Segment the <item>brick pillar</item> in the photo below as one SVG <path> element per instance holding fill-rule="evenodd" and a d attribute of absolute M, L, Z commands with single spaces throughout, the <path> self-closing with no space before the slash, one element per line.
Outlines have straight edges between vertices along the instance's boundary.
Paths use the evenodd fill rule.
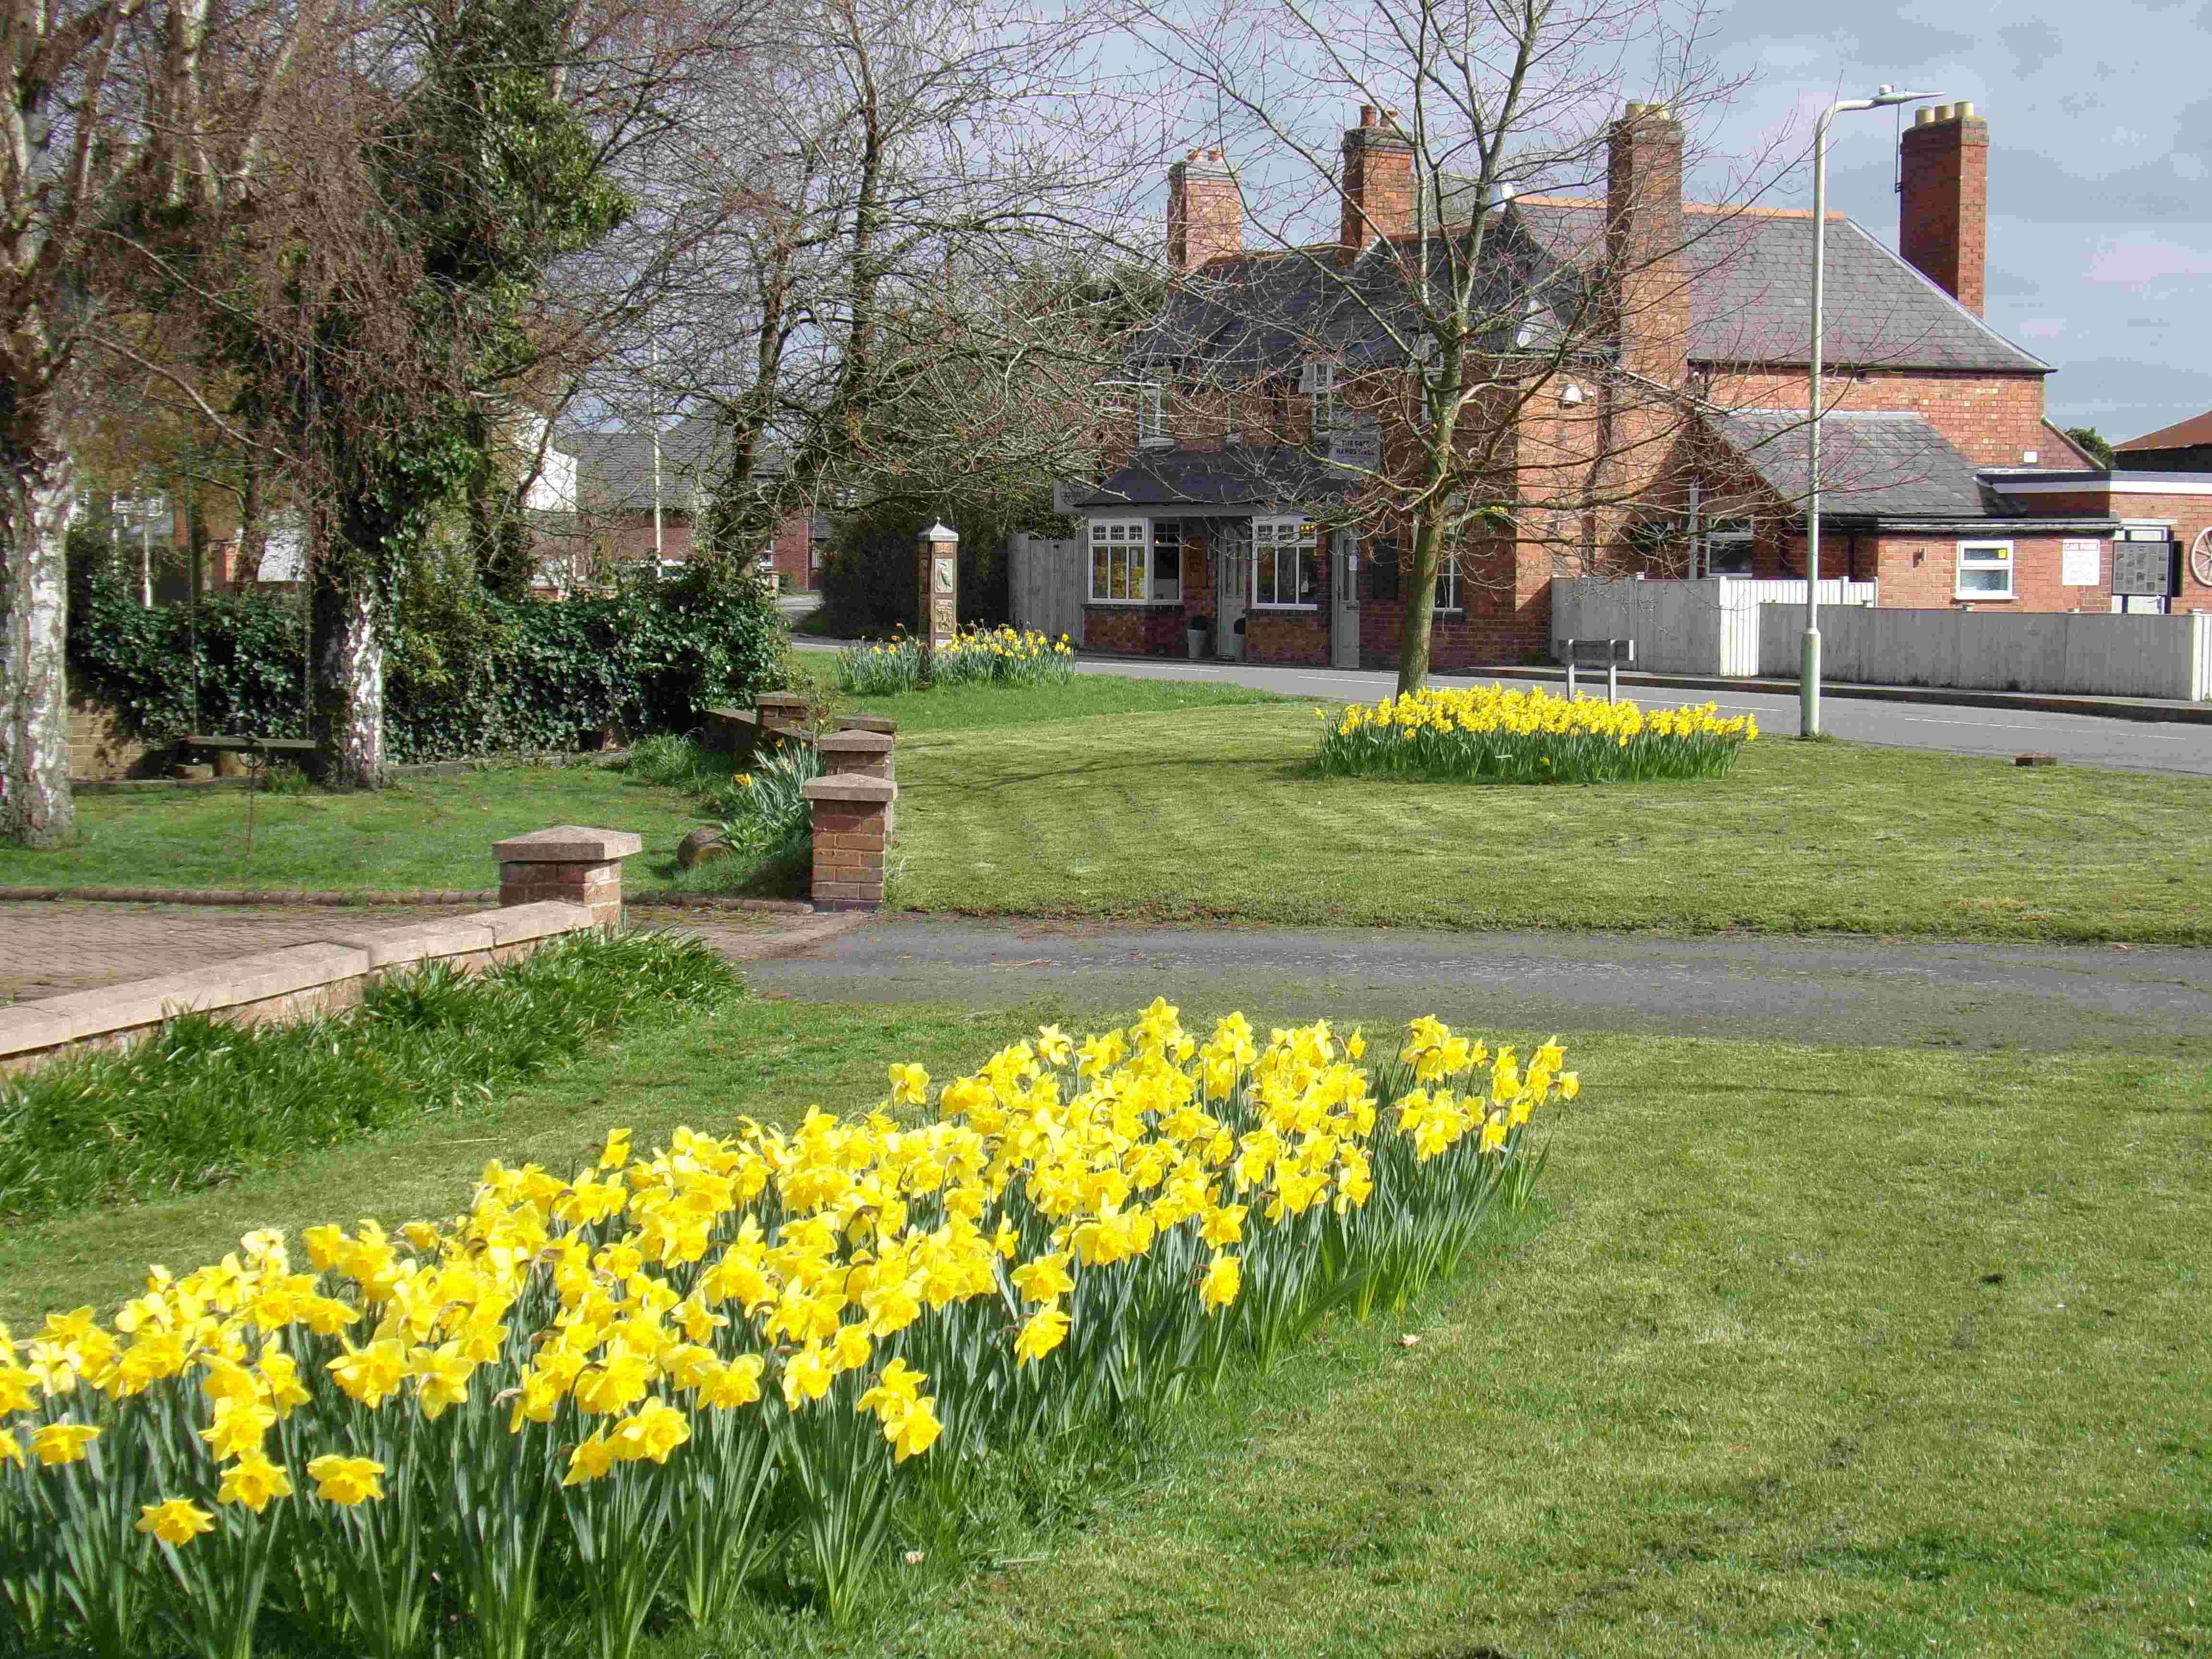
<path fill-rule="evenodd" d="M 811 726 L 813 717 L 812 705 L 805 693 L 770 691 L 757 694 L 756 702 L 762 726 L 766 727 L 772 725 L 803 729 Z"/>
<path fill-rule="evenodd" d="M 919 635 L 931 649 L 949 643 L 957 633 L 957 533 L 940 523 L 922 532 L 918 556 Z"/>
<path fill-rule="evenodd" d="M 822 735 L 816 742 L 824 773 L 865 776 L 895 783 L 895 738 L 890 733 L 863 729 L 843 729 Z M 896 808 L 895 800 L 886 806 L 885 835 L 896 835 Z"/>
<path fill-rule="evenodd" d="M 811 896 L 818 910 L 873 910 L 880 908 L 884 899 L 889 811 L 897 794 L 896 784 L 886 780 L 848 774 L 830 774 L 811 780 L 802 789 L 811 805 L 813 860 Z"/>
<path fill-rule="evenodd" d="M 501 870 L 500 902 L 502 908 L 556 900 L 583 906 L 592 912 L 593 925 L 605 932 L 614 932 L 622 922 L 622 860 L 641 851 L 641 837 L 632 833 L 563 824 L 495 843 L 493 851 Z"/>

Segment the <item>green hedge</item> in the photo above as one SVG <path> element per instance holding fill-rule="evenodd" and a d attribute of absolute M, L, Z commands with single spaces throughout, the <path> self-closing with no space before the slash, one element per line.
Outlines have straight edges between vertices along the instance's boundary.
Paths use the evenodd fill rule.
<path fill-rule="evenodd" d="M 387 663 L 386 748 L 395 762 L 589 746 L 593 735 L 611 726 L 629 735 L 693 730 L 704 707 L 745 700 L 753 691 L 779 684 L 783 633 L 765 586 L 747 574 L 725 579 L 686 571 L 666 578 L 646 573 L 605 594 L 555 602 L 474 598 L 463 628 L 402 625 Z M 116 566 L 95 555 L 72 561 L 68 665 L 73 689 L 112 708 L 128 736 L 157 747 L 195 727 L 194 660 L 198 660 L 198 729 L 265 736 L 302 736 L 301 599 L 287 592 L 210 596 L 200 602 L 196 628 L 188 605 L 143 608 Z"/>

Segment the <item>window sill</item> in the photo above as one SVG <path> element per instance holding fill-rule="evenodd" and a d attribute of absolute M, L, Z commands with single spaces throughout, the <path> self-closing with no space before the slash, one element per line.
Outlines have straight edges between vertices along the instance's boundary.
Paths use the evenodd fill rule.
<path fill-rule="evenodd" d="M 1322 608 L 1317 603 L 1286 605 L 1254 602 L 1248 608 L 1252 611 L 1282 613 L 1310 613 L 1317 611 Z"/>
<path fill-rule="evenodd" d="M 1954 604 L 2017 603 L 2017 595 L 2010 593 L 2001 594 L 1984 592 L 1954 594 Z"/>
<path fill-rule="evenodd" d="M 1090 599 L 1085 602 L 1086 608 L 1143 611 L 1179 611 L 1185 608 L 1182 600 L 1163 601 Z"/>

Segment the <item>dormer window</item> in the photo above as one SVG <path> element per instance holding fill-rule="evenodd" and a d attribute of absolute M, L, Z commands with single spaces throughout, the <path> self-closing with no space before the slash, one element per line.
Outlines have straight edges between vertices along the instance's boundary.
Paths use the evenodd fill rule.
<path fill-rule="evenodd" d="M 1164 387 L 1158 380 L 1146 380 L 1137 383 L 1138 441 L 1140 447 L 1157 448 L 1172 447 L 1173 440 L 1167 428 L 1164 413 Z"/>
<path fill-rule="evenodd" d="M 1312 430 L 1317 434 L 1329 430 L 1337 424 L 1337 366 L 1333 362 L 1316 361 L 1304 363 L 1301 368 L 1299 391 L 1312 398 Z"/>

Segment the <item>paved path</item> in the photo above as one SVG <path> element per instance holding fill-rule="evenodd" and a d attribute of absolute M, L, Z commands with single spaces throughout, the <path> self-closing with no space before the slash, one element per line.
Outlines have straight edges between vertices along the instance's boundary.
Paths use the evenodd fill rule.
<path fill-rule="evenodd" d="M 2154 723 L 2032 711 L 1832 697 L 1823 702 L 1825 727 L 1837 737 L 1881 744 L 2004 757 L 2030 750 L 2053 754 L 2063 761 L 2212 777 L 2212 725 Z M 1077 672 L 1241 684 L 1291 695 L 1366 701 L 1384 696 L 1395 686 L 1393 672 L 1255 665 L 1116 659 L 1079 660 Z M 1765 732 L 1792 736 L 1800 729 L 1796 695 L 1649 690 L 1632 693 L 1649 705 L 1715 700 L 1726 713 L 1753 712 Z M 1437 675 L 1437 684 L 1484 684 L 1482 676 Z M 793 643 L 800 649 L 834 648 L 836 643 L 798 637 Z"/>
<path fill-rule="evenodd" d="M 114 983 L 191 969 L 236 957 L 323 940 L 332 932 L 459 914 L 450 908 L 414 908 L 298 907 L 228 907 L 84 902 L 15 902 L 0 904 L 0 1002 L 28 1001 Z"/>
<path fill-rule="evenodd" d="M 2212 1055 L 2212 951 L 2016 946 L 1837 939 L 1249 929 L 1187 931 L 885 916 L 748 969 L 754 988 L 772 997 L 854 1003 L 943 1003 L 987 1009 L 1054 1002 L 1073 1010 L 1127 1010 L 1161 994 L 1197 1011 L 1397 1020 L 1424 1011 L 1479 1027 L 1695 1034 L 1770 1041 L 2028 1049 L 2111 1048 Z"/>
<path fill-rule="evenodd" d="M 0 902 L 0 1006 L 198 968 L 233 957 L 326 939 L 332 933 L 423 920 L 451 920 L 472 913 L 465 908 L 241 907 L 53 902 Z M 856 916 L 813 916 L 750 912 L 700 913 L 639 908 L 631 919 L 641 926 L 676 927 L 705 939 L 732 960 L 753 961 L 780 950 L 806 947 L 866 920 Z"/>

